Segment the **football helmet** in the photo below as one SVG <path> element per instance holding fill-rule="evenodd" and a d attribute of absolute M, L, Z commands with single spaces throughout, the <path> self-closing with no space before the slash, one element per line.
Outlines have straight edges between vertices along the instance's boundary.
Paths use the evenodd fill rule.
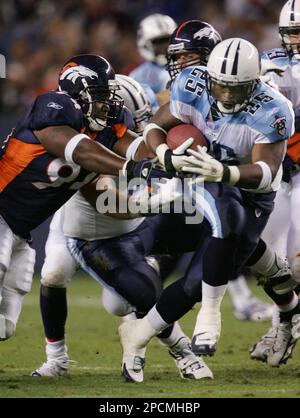
<path fill-rule="evenodd" d="M 208 59 L 210 54 L 213 49 L 222 39 L 220 35 L 212 26 L 205 22 L 198 20 L 187 20 L 177 27 L 171 36 L 167 52 L 167 65 L 166 67 L 170 75 L 171 80 L 173 81 L 183 68 L 195 65 L 207 65 Z M 185 54 L 185 58 L 183 61 L 180 57 Z"/>
<path fill-rule="evenodd" d="M 210 54 L 207 66 L 207 74 L 206 83 L 208 92 L 215 100 L 220 111 L 225 114 L 230 114 L 238 112 L 246 107 L 251 100 L 260 76 L 260 59 L 259 54 L 255 46 L 246 40 L 239 38 L 230 38 L 219 43 Z"/>
<path fill-rule="evenodd" d="M 88 55 L 80 55 L 73 57 L 66 62 L 60 72 L 59 77 L 59 90 L 66 92 L 74 99 L 78 102 L 86 119 L 88 128 L 95 132 L 100 131 L 107 126 L 111 126 L 119 116 L 123 106 L 123 101 L 117 93 L 120 87 L 118 83 L 115 79 L 115 74 L 113 69 L 107 60 L 100 56 L 86 54 Z"/>
<path fill-rule="evenodd" d="M 135 124 L 134 131 L 139 134 L 142 133 L 147 123 L 152 115 L 152 110 L 147 96 L 144 90 L 140 84 L 132 78 L 121 74 L 117 74 L 116 79 L 119 83 L 120 87 L 119 94 L 124 101 L 124 105 L 130 110 L 133 116 L 134 124 Z"/>
<path fill-rule="evenodd" d="M 279 23 L 279 36 L 281 40 L 283 48 L 284 48 L 289 56 L 294 58 L 300 61 L 300 0 L 289 0 L 283 7 L 280 14 Z"/>
<path fill-rule="evenodd" d="M 174 20 L 169 16 L 160 14 L 153 14 L 146 17 L 140 22 L 137 31 L 137 44 L 140 55 L 147 61 L 153 62 L 162 67 L 166 65 L 166 55 L 168 43 L 171 35 L 177 26 Z"/>

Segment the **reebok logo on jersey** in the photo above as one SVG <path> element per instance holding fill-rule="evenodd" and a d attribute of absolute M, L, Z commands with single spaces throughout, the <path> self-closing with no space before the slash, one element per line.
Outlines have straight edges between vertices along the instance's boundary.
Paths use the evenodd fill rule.
<path fill-rule="evenodd" d="M 54 102 L 49 102 L 47 105 L 47 107 L 57 109 L 55 110 L 59 110 L 63 109 L 63 106 L 60 105 Z"/>

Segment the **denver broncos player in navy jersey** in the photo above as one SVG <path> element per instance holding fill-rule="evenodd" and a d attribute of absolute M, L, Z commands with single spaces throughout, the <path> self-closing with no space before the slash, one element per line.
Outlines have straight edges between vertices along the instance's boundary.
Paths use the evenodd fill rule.
<path fill-rule="evenodd" d="M 0 340 L 4 340 L 13 335 L 20 312 L 24 295 L 30 290 L 35 257 L 35 252 L 30 246 L 30 231 L 46 219 L 68 200 L 78 189 L 96 177 L 97 173 L 108 174 L 118 174 L 120 170 L 126 171 L 129 178 L 150 172 L 151 164 L 149 160 L 137 163 L 125 159 L 110 151 L 119 133 L 106 135 L 105 130 L 113 125 L 122 136 L 122 124 L 117 123 L 127 118 L 122 99 L 117 95 L 118 87 L 113 68 L 104 58 L 94 55 L 82 55 L 71 58 L 64 66 L 59 77 L 59 90 L 47 93 L 39 96 L 5 142 L 0 155 L 0 317 Z M 118 153 L 125 156 L 124 148 L 130 139 L 125 139 L 119 147 Z"/>

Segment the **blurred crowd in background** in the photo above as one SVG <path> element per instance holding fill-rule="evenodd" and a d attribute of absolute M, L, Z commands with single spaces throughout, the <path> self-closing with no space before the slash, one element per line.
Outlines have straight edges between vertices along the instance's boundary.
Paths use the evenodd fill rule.
<path fill-rule="evenodd" d="M 58 72 L 64 62 L 73 55 L 84 53 L 94 53 L 104 56 L 110 61 L 117 72 L 127 74 L 142 62 L 136 47 L 136 28 L 140 20 L 150 14 L 157 12 L 170 15 L 178 24 L 191 17 L 209 22 L 220 32 L 224 39 L 233 36 L 243 37 L 254 43 L 260 51 L 270 47 L 279 46 L 278 31 L 279 11 L 286 0 L 129 0 L 0 0 L 0 53 L 5 55 L 7 63 L 7 79 L 1 79 L 0 112 L 1 116 L 9 115 L 17 118 L 24 109 L 37 95 L 57 87 Z"/>

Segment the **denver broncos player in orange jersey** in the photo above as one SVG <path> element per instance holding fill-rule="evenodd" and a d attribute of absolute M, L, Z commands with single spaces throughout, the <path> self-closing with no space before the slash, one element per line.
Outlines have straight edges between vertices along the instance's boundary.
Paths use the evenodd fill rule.
<path fill-rule="evenodd" d="M 0 340 L 5 340 L 13 335 L 21 309 L 24 296 L 30 291 L 35 258 L 35 252 L 30 245 L 30 232 L 63 205 L 76 191 L 96 177 L 98 173 L 117 175 L 121 169 L 129 178 L 149 175 L 152 165 L 149 159 L 137 162 L 120 157 L 110 150 L 114 148 L 120 155 L 125 155 L 124 149 L 133 138 L 122 138 L 121 145 L 114 147 L 117 137 L 125 133 L 124 125 L 128 116 L 122 100 L 117 94 L 118 87 L 113 68 L 104 58 L 94 55 L 80 55 L 69 60 L 63 68 L 59 77 L 59 89 L 39 96 L 5 142 L 0 152 Z M 114 133 L 112 125 L 119 131 Z"/>

